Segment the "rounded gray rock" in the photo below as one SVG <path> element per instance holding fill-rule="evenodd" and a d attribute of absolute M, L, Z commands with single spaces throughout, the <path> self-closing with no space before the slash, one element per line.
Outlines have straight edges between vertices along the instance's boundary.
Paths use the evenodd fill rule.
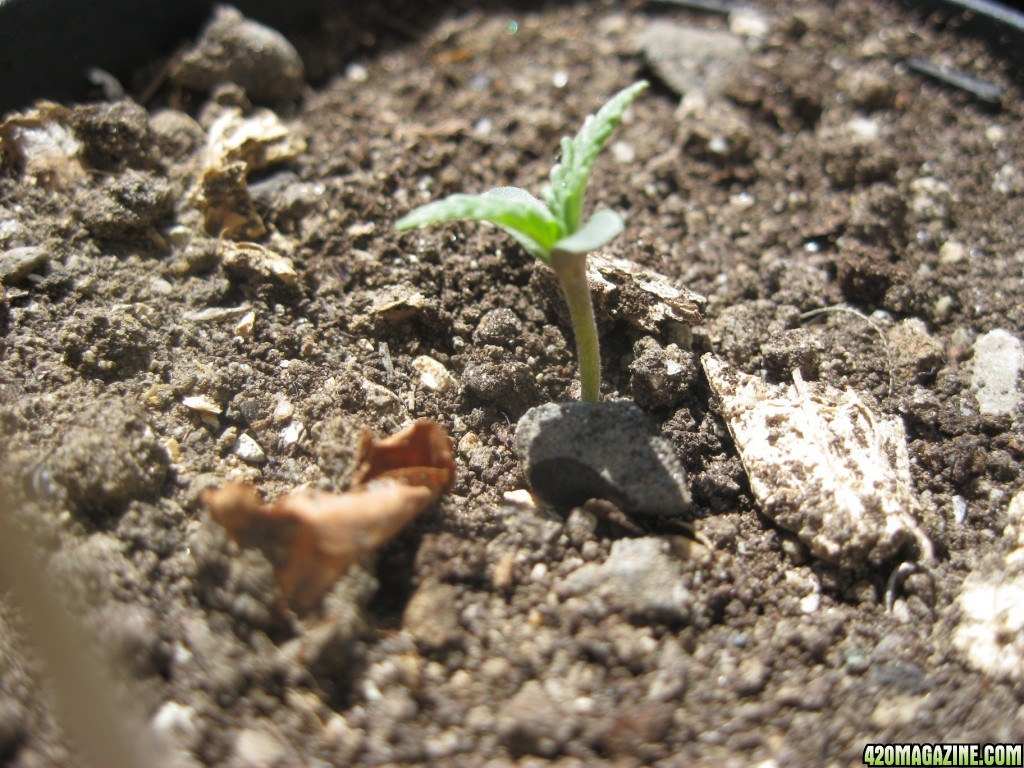
<path fill-rule="evenodd" d="M 219 84 L 229 82 L 242 86 L 250 98 L 257 102 L 272 103 L 291 100 L 299 95 L 304 79 L 304 66 L 298 53 L 288 40 L 277 31 L 244 17 L 236 10 L 228 6 L 220 6 L 194 47 L 185 53 L 172 71 L 170 79 L 178 85 L 195 90 L 207 92 Z"/>
<path fill-rule="evenodd" d="M 626 513 L 671 516 L 684 513 L 691 504 L 686 474 L 669 443 L 658 435 L 652 423 L 641 409 L 629 402 L 587 403 L 548 403 L 528 410 L 519 421 L 516 430 L 516 448 L 526 477 L 535 495 L 556 505 L 577 506 L 593 498 L 608 499 Z"/>

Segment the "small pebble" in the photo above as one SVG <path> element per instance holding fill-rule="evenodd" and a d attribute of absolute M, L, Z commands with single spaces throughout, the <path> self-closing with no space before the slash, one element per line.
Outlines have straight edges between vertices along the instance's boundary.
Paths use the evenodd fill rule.
<path fill-rule="evenodd" d="M 294 406 L 287 398 L 282 398 L 277 401 L 271 418 L 277 423 L 282 423 L 288 421 L 292 416 L 294 412 Z"/>
<path fill-rule="evenodd" d="M 207 395 L 196 395 L 186 397 L 182 399 L 182 403 L 188 409 L 202 413 L 217 415 L 222 413 L 221 407 Z"/>
<path fill-rule="evenodd" d="M 300 422 L 295 422 L 284 428 L 280 433 L 280 440 L 285 447 L 294 445 L 301 441 L 305 436 L 306 432 L 305 426 Z"/>
<path fill-rule="evenodd" d="M 637 620 L 671 624 L 685 623 L 690 617 L 694 597 L 683 584 L 681 567 L 677 559 L 670 554 L 671 544 L 663 539 L 649 537 L 633 539 L 621 539 L 613 543 L 610 554 L 603 564 L 588 563 L 578 568 L 555 587 L 556 594 L 563 600 L 576 597 L 593 598 L 597 603 L 588 603 L 589 614 L 597 607 L 599 613 L 622 613 Z"/>
<path fill-rule="evenodd" d="M 420 373 L 420 382 L 424 388 L 432 391 L 445 392 L 456 387 L 458 382 L 442 363 L 431 357 L 424 355 L 415 358 L 412 362 L 412 367 Z"/>
<path fill-rule="evenodd" d="M 256 317 L 254 311 L 249 311 L 236 322 L 232 329 L 234 334 L 244 339 L 252 336 Z"/>
<path fill-rule="evenodd" d="M 47 262 L 50 257 L 49 253 L 46 249 L 36 246 L 25 246 L 8 250 L 0 254 L 0 284 L 11 285 L 23 279 L 29 274 Z"/>
<path fill-rule="evenodd" d="M 729 31 L 733 34 L 741 37 L 756 38 L 763 38 L 769 33 L 771 25 L 767 16 L 754 8 L 746 7 L 740 7 L 730 12 L 728 17 Z"/>
<path fill-rule="evenodd" d="M 234 755 L 237 761 L 248 768 L 271 768 L 280 764 L 288 757 L 288 747 L 274 734 L 267 730 L 248 728 L 239 732 L 236 738 L 234 748 Z"/>
<path fill-rule="evenodd" d="M 344 74 L 345 79 L 349 82 L 358 83 L 365 83 L 369 78 L 368 70 L 363 65 L 356 62 L 352 62 L 345 67 Z"/>
<path fill-rule="evenodd" d="M 237 457 L 246 463 L 255 465 L 264 463 L 266 460 L 266 455 L 264 451 L 254 438 L 243 432 L 238 438 L 232 450 Z"/>
<path fill-rule="evenodd" d="M 197 712 L 193 707 L 173 701 L 167 701 L 159 708 L 150 721 L 150 726 L 160 742 L 168 748 L 189 749 L 194 746 L 200 732 Z"/>
<path fill-rule="evenodd" d="M 566 520 L 565 530 L 571 542 L 578 547 L 592 538 L 597 528 L 598 522 L 597 517 L 592 513 L 581 508 L 574 508 L 569 514 Z"/>

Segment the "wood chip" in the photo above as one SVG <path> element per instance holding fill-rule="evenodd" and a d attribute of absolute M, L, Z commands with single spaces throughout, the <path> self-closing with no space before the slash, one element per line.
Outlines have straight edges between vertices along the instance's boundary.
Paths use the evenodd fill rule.
<path fill-rule="evenodd" d="M 287 285 L 294 285 L 299 277 L 290 258 L 280 255 L 265 246 L 256 243 L 223 241 L 220 246 L 220 253 L 223 264 L 229 270 L 250 278 L 255 277 L 267 280 L 276 280 Z"/>
<path fill-rule="evenodd" d="M 257 109 L 245 116 L 240 109 L 232 108 L 227 110 L 214 121 L 208 132 L 206 163 L 207 168 L 222 168 L 237 162 L 242 162 L 247 173 L 293 159 L 305 151 L 306 143 L 281 121 L 274 112 L 267 109 Z"/>
<path fill-rule="evenodd" d="M 621 320 L 644 332 L 657 335 L 668 334 L 677 329 L 702 324 L 707 302 L 705 297 L 673 283 L 668 277 L 629 261 L 593 253 L 587 258 L 587 274 L 595 310 L 599 323 L 608 318 Z M 550 300 L 565 322 L 569 321 L 564 299 L 553 270 L 539 267 L 534 273 L 534 283 Z"/>
<path fill-rule="evenodd" d="M 878 564 L 896 555 L 907 543 L 916 542 L 922 560 L 932 560 L 932 544 L 917 522 L 918 501 L 912 490 L 905 432 L 901 419 L 878 416 L 853 390 L 842 391 L 826 384 L 804 382 L 796 369 L 793 385 L 771 385 L 745 374 L 708 354 L 701 361 L 712 388 L 721 401 L 721 411 L 736 444 L 754 494 L 764 513 L 780 526 L 797 534 L 816 556 L 854 570 L 867 563 Z"/>

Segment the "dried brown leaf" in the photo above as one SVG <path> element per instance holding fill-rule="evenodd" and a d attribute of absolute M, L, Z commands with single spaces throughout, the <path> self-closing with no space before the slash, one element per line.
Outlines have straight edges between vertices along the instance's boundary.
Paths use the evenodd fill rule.
<path fill-rule="evenodd" d="M 363 459 L 357 471 L 358 484 L 346 493 L 306 491 L 284 495 L 272 504 L 265 504 L 251 486 L 237 482 L 204 492 L 202 499 L 215 521 L 224 527 L 239 546 L 260 549 L 274 568 L 282 599 L 299 612 L 311 610 L 335 581 L 368 553 L 378 550 L 454 484 L 454 464 L 449 436 L 433 422 L 421 421 L 390 437 L 375 441 L 366 431 L 360 449 Z"/>
<path fill-rule="evenodd" d="M 394 435 L 378 440 L 373 440 L 365 433 L 359 463 L 354 476 L 354 483 L 364 483 L 381 478 L 395 479 L 407 484 L 427 486 L 437 496 L 452 489 L 455 477 L 455 466 L 450 439 L 444 431 L 431 421 L 420 420 Z"/>

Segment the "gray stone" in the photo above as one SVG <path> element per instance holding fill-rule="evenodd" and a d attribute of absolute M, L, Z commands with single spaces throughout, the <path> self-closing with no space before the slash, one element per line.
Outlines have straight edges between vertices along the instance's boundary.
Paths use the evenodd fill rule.
<path fill-rule="evenodd" d="M 693 597 L 683 584 L 683 576 L 679 563 L 670 553 L 670 543 L 662 539 L 649 537 L 633 539 L 622 539 L 613 543 L 609 557 L 601 564 L 586 564 L 576 570 L 555 587 L 555 592 L 562 599 L 577 597 L 592 598 L 598 603 L 587 613 L 600 615 L 622 613 L 635 620 L 668 623 L 684 623 L 690 619 Z"/>
<path fill-rule="evenodd" d="M 556 505 L 577 506 L 594 497 L 614 502 L 623 512 L 656 515 L 680 515 L 690 506 L 690 497 L 685 472 L 669 443 L 655 434 L 654 427 L 640 408 L 629 402 L 590 403 L 573 402 L 548 404 L 531 409 L 519 420 L 516 430 L 516 447 L 526 477 L 535 495 Z"/>
<path fill-rule="evenodd" d="M 49 260 L 50 255 L 46 248 L 36 246 L 25 246 L 10 249 L 0 254 L 0 284 L 13 284 L 21 280 L 33 271 L 44 264 Z"/>
<path fill-rule="evenodd" d="M 735 69 L 745 66 L 749 59 L 749 54 L 741 38 L 726 31 L 716 30 L 672 20 L 659 18 L 651 21 L 640 31 L 637 42 L 652 70 L 670 87 L 680 95 L 693 91 L 704 91 L 716 96 L 722 91 L 729 76 Z"/>
<path fill-rule="evenodd" d="M 248 96 L 256 101 L 270 103 L 290 100 L 298 96 L 304 80 L 304 66 L 296 49 L 277 31 L 246 18 L 235 9 L 228 6 L 220 6 L 194 47 L 185 53 L 172 69 L 171 78 L 177 85 L 200 91 L 210 91 L 220 83 L 234 83 L 244 88 Z"/>

